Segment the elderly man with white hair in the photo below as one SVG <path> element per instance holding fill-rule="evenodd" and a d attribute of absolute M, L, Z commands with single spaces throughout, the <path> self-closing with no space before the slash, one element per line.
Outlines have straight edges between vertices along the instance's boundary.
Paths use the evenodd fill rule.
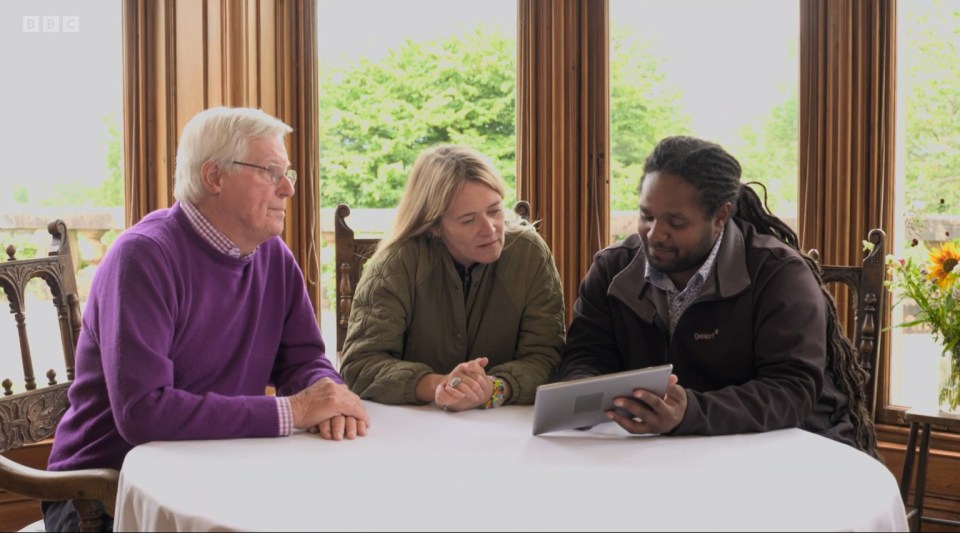
<path fill-rule="evenodd" d="M 76 354 L 76 378 L 69 391 L 70 407 L 57 429 L 48 469 L 60 471 L 90 468 L 120 468 L 126 454 L 136 445 L 150 441 L 286 436 L 294 429 L 306 429 L 336 441 L 365 435 L 370 422 L 358 396 L 348 390 L 325 354 L 325 347 L 304 283 L 302 271 L 279 236 L 284 228 L 286 201 L 295 194 L 296 173 L 290 169 L 283 138 L 293 130 L 285 123 L 259 110 L 244 108 L 215 108 L 200 112 L 185 125 L 177 152 L 174 207 L 152 212 L 118 238 L 97 269 L 85 311 Z M 77 514 L 70 500 L 43 503 L 47 531 L 77 530 Z M 277 396 L 264 395 L 267 385 L 275 385 Z"/>

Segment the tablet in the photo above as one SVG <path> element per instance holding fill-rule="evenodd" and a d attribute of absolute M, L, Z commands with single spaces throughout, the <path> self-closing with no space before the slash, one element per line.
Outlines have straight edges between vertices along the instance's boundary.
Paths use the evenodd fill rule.
<path fill-rule="evenodd" d="M 672 364 L 668 364 L 538 386 L 535 397 L 533 427 L 533 434 L 537 435 L 552 431 L 587 427 L 610 421 L 605 415 L 605 411 L 614 409 L 613 402 L 616 397 L 631 397 L 635 389 L 646 389 L 662 397 L 666 394 L 668 380 L 672 370 Z"/>

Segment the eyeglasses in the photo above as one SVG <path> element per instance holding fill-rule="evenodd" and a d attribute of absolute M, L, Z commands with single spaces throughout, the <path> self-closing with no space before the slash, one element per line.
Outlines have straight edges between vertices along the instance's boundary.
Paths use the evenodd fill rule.
<path fill-rule="evenodd" d="M 281 179 L 285 178 L 290 181 L 291 186 L 295 186 L 297 179 L 297 174 L 295 170 L 289 169 L 286 170 L 282 167 L 278 165 L 272 164 L 265 166 L 256 165 L 244 162 L 236 161 L 232 161 L 233 164 L 245 166 L 265 171 L 269 176 L 274 186 L 279 185 Z"/>

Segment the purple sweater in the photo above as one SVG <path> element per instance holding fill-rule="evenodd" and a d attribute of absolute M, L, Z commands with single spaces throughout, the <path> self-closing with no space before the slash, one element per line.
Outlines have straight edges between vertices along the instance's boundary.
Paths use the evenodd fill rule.
<path fill-rule="evenodd" d="M 275 384 L 278 395 L 292 395 L 325 376 L 341 384 L 342 380 L 323 353 L 325 349 L 313 309 L 305 291 L 302 273 L 291 252 L 278 237 L 261 244 L 253 255 L 237 260 L 217 251 L 197 234 L 179 205 L 152 213 L 121 235 L 99 265 L 85 309 L 76 355 L 76 378 L 67 395 L 71 404 L 57 429 L 48 468 L 58 470 L 104 467 L 119 469 L 127 452 L 138 444 L 158 440 L 213 439 L 278 436 L 279 430 L 277 399 L 264 395 L 266 385 Z"/>

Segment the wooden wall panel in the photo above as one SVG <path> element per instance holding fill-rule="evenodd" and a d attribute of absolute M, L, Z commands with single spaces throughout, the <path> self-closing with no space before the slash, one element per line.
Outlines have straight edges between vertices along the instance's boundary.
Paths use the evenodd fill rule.
<path fill-rule="evenodd" d="M 960 521 L 960 452 L 943 450 L 938 448 L 952 445 L 942 442 L 932 445 L 928 464 L 924 515 Z M 881 435 L 885 434 L 894 441 L 881 438 L 879 449 L 887 467 L 899 482 L 902 474 L 905 451 L 906 431 L 902 428 L 885 426 L 880 431 Z M 923 524 L 923 531 L 960 531 L 960 528 L 952 528 L 931 524 Z M 952 440 L 949 435 L 935 434 L 938 438 Z M 908 498 L 911 503 L 913 499 L 912 489 Z M 917 466 L 915 461 L 915 472 Z"/>

